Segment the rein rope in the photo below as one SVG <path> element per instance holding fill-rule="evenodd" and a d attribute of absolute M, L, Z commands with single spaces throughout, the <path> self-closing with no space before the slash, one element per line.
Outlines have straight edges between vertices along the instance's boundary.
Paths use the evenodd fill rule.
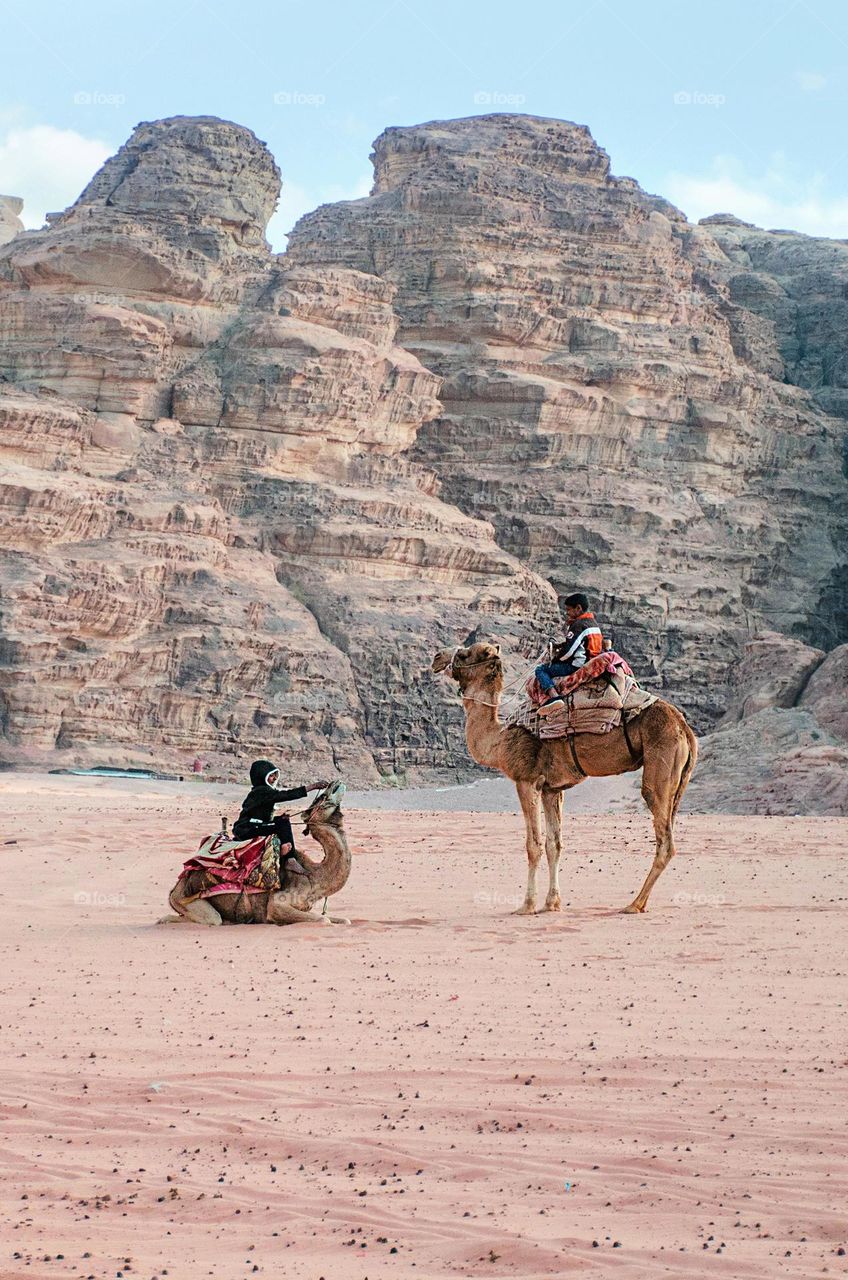
<path fill-rule="evenodd" d="M 493 701 L 461 692 L 462 700 L 474 702 L 492 707 L 497 710 L 503 702 L 509 703 L 510 699 L 514 701 L 518 687 L 525 684 L 534 668 L 530 666 L 522 671 L 513 679 L 502 686 L 501 694 L 499 701 Z M 463 662 L 459 668 L 461 670 L 492 662 L 496 655 L 489 655 L 488 657 L 470 662 Z M 458 649 L 456 649 L 450 663 L 451 674 L 453 675 Z"/>
<path fill-rule="evenodd" d="M 503 687 L 503 692 L 513 689 L 521 683 L 527 680 L 537 664 L 532 664 L 521 672 L 512 680 L 506 683 Z M 470 662 L 462 662 L 460 669 L 464 669 L 485 664 L 492 661 L 495 656 L 499 657 L 499 655 L 489 655 L 491 656 Z M 454 652 L 449 665 L 452 672 L 456 662 L 457 648 Z"/>
<path fill-rule="evenodd" d="M 488 655 L 490 656 L 471 662 L 466 662 L 462 663 L 462 668 L 472 667 L 490 662 L 492 662 L 499 655 Z M 456 661 L 456 655 L 459 650 L 455 650 L 450 665 L 452 669 Z"/>

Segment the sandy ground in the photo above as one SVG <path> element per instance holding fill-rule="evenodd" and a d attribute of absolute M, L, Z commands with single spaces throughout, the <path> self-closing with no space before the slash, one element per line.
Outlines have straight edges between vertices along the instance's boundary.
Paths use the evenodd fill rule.
<path fill-rule="evenodd" d="M 334 906 L 354 919 L 352 927 L 203 929 L 155 924 L 180 861 L 217 822 L 223 788 L 0 775 L 4 892 L 2 934 L 0 1277 L 288 1277 L 333 1280 L 422 1277 L 801 1277 L 848 1274 L 846 1212 L 848 823 L 839 820 L 685 817 L 679 825 L 680 856 L 660 881 L 647 917 L 618 915 L 648 870 L 649 824 L 641 814 L 583 815 L 569 822 L 563 914 L 512 918 L 525 879 L 519 817 L 509 813 L 347 811 L 355 871 Z"/>

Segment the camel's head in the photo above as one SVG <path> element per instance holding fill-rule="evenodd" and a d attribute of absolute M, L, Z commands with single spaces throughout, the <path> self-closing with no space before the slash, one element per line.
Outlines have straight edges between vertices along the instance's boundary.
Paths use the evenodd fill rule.
<path fill-rule="evenodd" d="M 489 642 L 477 642 L 468 647 L 460 647 L 454 650 L 443 650 L 436 654 L 432 663 L 432 669 L 435 674 L 449 669 L 451 677 L 459 684 L 460 690 L 464 692 L 470 688 L 485 689 L 491 694 L 499 694 L 503 683 L 503 669 L 500 654 L 500 645 Z"/>
<path fill-rule="evenodd" d="M 317 825 L 341 827 L 343 817 L 341 807 L 341 802 L 346 790 L 345 784 L 339 781 L 332 784 L 324 791 L 320 793 L 304 813 L 305 831 L 312 834 L 312 827 Z"/>

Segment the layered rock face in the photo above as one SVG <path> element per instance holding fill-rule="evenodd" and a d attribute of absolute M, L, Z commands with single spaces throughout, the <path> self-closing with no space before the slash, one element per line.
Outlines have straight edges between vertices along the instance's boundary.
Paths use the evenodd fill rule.
<path fill-rule="evenodd" d="M 437 471 L 446 496 L 468 513 L 492 521 L 500 544 L 552 582 L 560 594 L 587 588 L 642 676 L 687 708 L 702 730 L 724 710 L 724 675 L 752 633 L 768 625 L 817 643 L 823 621 L 834 643 L 847 634 L 839 603 L 845 537 L 844 428 L 791 381 L 773 326 L 740 296 L 737 270 L 709 229 L 688 225 L 680 212 L 627 179 L 610 176 L 608 159 L 585 128 L 550 120 L 501 115 L 387 130 L 374 145 L 375 185 L 371 198 L 323 207 L 298 222 L 288 255 L 297 264 L 331 263 L 375 273 L 395 285 L 400 342 L 442 377 L 442 412 L 420 431 L 415 455 Z"/>
<path fill-rule="evenodd" d="M 511 654 L 530 659 L 559 627 L 558 596 L 583 587 L 644 681 L 682 704 L 704 730 L 738 702 L 742 721 L 722 724 L 713 739 L 756 734 L 760 715 L 774 719 L 769 770 L 810 731 L 810 750 L 839 750 L 839 715 L 803 702 L 817 678 L 828 691 L 843 668 L 824 652 L 846 641 L 844 405 L 840 355 L 843 246 L 747 228 L 726 216 L 699 228 L 629 179 L 610 176 L 608 159 L 584 127 L 528 117 L 497 116 L 389 130 L 376 142 L 374 195 L 322 208 L 299 222 L 286 255 L 271 255 L 263 235 L 281 180 L 269 151 L 248 130 L 208 117 L 144 123 L 48 230 L 19 234 L 0 251 L 0 606 L 0 724 L 5 762 L 155 764 L 182 770 L 198 754 L 220 775 L 240 774 L 250 755 L 282 754 L 295 774 L 341 771 L 350 779 L 468 764 L 455 692 L 428 674 L 431 653 L 476 631 L 497 635 Z M 747 642 L 766 627 L 784 635 L 767 678 L 748 655 L 745 685 L 727 683 Z"/>
<path fill-rule="evenodd" d="M 0 255 L 0 374 L 0 540 L 4 548 L 0 715 L 8 761 L 150 763 L 180 768 L 198 754 L 218 773 L 239 772 L 251 754 L 282 753 L 292 768 L 374 782 L 385 772 L 443 764 L 460 753 L 459 725 L 443 712 L 446 693 L 427 674 L 430 655 L 484 620 L 531 650 L 556 617 L 555 592 L 494 543 L 491 527 L 441 502 L 435 476 L 404 456 L 422 423 L 437 411 L 438 378 L 396 344 L 391 285 L 369 274 L 336 268 L 292 268 L 269 254 L 263 233 L 279 189 L 273 158 L 249 131 L 214 120 L 175 119 L 142 126 L 48 231 L 21 237 Z"/>
<path fill-rule="evenodd" d="M 826 413 L 848 418 L 848 242 L 813 237 L 790 231 L 764 231 L 727 214 L 717 214 L 701 220 L 727 256 L 720 275 L 727 286 L 731 317 L 738 315 L 743 325 L 753 315 L 765 322 L 767 338 L 777 346 L 789 381 L 808 390 Z"/>
<path fill-rule="evenodd" d="M 823 412 L 844 420 L 848 419 L 848 242 L 807 236 L 789 231 L 762 231 L 728 215 L 721 214 L 702 220 L 725 252 L 726 262 L 721 265 L 721 278 L 727 290 L 731 333 L 743 356 L 752 349 L 747 337 L 756 330 L 764 334 L 764 343 L 754 342 L 753 349 L 779 350 L 785 379 L 805 389 Z M 833 646 L 848 637 L 848 568 L 844 554 L 824 587 L 819 608 L 820 639 Z M 848 476 L 848 449 L 843 442 L 842 477 Z"/>

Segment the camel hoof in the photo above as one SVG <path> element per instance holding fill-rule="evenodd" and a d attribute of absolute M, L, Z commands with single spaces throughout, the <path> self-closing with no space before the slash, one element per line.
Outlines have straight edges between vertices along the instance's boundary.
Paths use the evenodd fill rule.
<path fill-rule="evenodd" d="M 561 902 L 559 898 L 557 898 L 549 902 L 546 902 L 543 909 L 544 912 L 561 912 Z"/>
<path fill-rule="evenodd" d="M 621 914 L 637 914 L 645 912 L 645 906 L 641 906 L 634 902 L 630 904 L 621 910 Z"/>
<path fill-rule="evenodd" d="M 519 916 L 532 915 L 536 913 L 535 903 L 529 904 L 525 902 L 522 906 L 510 913 L 515 916 Z"/>
<path fill-rule="evenodd" d="M 329 917 L 331 924 L 350 926 L 352 923 L 351 919 L 343 917 Z"/>

